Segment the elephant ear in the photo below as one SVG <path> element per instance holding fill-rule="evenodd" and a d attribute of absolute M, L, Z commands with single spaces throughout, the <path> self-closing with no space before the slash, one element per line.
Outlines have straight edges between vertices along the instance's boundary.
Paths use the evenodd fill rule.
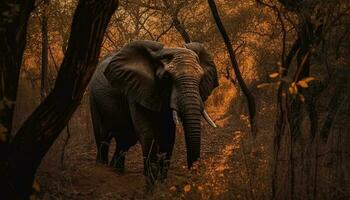
<path fill-rule="evenodd" d="M 185 47 L 193 51 L 198 55 L 199 59 L 199 63 L 202 68 L 203 68 L 204 72 L 204 74 L 201 80 L 200 85 L 200 94 L 203 101 L 205 101 L 214 89 L 219 85 L 218 80 L 216 67 L 214 62 L 212 58 L 209 53 L 205 50 L 204 46 L 200 43 L 194 42 L 190 43 L 185 44 Z"/>
<path fill-rule="evenodd" d="M 134 41 L 123 47 L 118 53 L 114 55 L 104 72 L 104 75 L 111 84 L 113 88 L 123 93 L 143 106 L 154 111 L 160 111 L 162 104 L 162 92 L 160 92 L 156 82 L 155 72 L 157 67 L 157 62 L 153 58 L 152 54 L 157 51 L 161 50 L 163 47 L 162 43 L 151 41 Z"/>

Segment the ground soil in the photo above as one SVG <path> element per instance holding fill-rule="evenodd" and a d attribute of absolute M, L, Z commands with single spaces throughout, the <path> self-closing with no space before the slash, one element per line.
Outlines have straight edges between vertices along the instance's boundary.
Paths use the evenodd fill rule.
<path fill-rule="evenodd" d="M 227 199 L 232 194 L 230 182 L 228 174 L 234 173 L 232 161 L 236 152 L 240 148 L 242 136 L 242 121 L 247 119 L 238 119 L 230 115 L 224 116 L 220 113 L 212 113 L 213 117 L 219 128 L 214 129 L 203 123 L 202 147 L 201 152 L 201 160 L 199 164 L 199 168 L 191 171 L 187 170 L 186 163 L 186 154 L 183 134 L 180 127 L 178 127 L 177 137 L 168 178 L 167 182 L 163 184 L 158 183 L 152 192 L 145 192 L 144 186 L 143 167 L 140 145 L 135 146 L 127 153 L 126 168 L 125 174 L 119 174 L 110 167 L 96 164 L 95 159 L 96 150 L 94 144 L 85 145 L 85 152 L 66 162 L 68 166 L 59 170 L 53 169 L 46 165 L 38 173 L 38 178 L 42 186 L 41 196 L 45 199 L 61 199 L 84 200 L 107 199 L 203 199 L 220 198 Z"/>

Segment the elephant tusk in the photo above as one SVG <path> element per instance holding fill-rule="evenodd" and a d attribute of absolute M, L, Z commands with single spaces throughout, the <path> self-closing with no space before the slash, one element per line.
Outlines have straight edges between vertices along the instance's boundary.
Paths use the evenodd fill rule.
<path fill-rule="evenodd" d="M 173 110 L 173 114 L 172 112 L 173 116 L 173 119 L 175 124 L 179 124 L 179 118 L 176 110 Z"/>
<path fill-rule="evenodd" d="M 217 126 L 214 122 L 210 117 L 206 111 L 204 110 L 203 109 L 202 114 L 205 119 L 213 128 L 217 128 Z"/>

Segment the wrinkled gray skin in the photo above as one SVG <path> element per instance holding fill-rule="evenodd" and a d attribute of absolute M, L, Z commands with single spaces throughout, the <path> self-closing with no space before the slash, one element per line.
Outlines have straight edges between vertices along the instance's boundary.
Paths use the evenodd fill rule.
<path fill-rule="evenodd" d="M 117 148 L 110 164 L 120 171 L 124 169 L 125 154 L 131 146 L 135 145 L 139 141 L 142 147 L 146 180 L 151 183 L 158 179 L 163 181 L 166 177 L 174 144 L 176 127 L 174 121 L 176 117 L 173 111 L 177 111 L 178 115 L 181 120 L 184 129 L 187 153 L 187 161 L 189 169 L 200 156 L 201 124 L 201 118 L 204 107 L 203 103 L 208 97 L 214 88 L 218 86 L 216 67 L 211 58 L 200 43 L 190 43 L 185 45 L 186 48 L 164 48 L 161 43 L 150 41 L 137 41 L 124 46 L 120 51 L 105 58 L 99 65 L 91 82 L 91 90 L 90 103 L 96 143 L 98 149 L 97 162 L 108 164 L 108 148 L 112 138 L 116 138 Z"/>

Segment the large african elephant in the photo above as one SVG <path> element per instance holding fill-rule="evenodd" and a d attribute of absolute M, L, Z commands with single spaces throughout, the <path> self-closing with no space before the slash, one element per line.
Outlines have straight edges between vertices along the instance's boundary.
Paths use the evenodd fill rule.
<path fill-rule="evenodd" d="M 152 41 L 134 41 L 123 47 L 120 51 L 105 58 L 99 65 L 91 81 L 91 94 L 90 99 L 93 124 L 97 148 L 97 162 L 108 164 L 108 152 L 110 141 L 114 136 L 117 144 L 116 151 L 110 164 L 120 170 L 124 169 L 125 154 L 131 146 L 135 145 L 138 140 L 141 144 L 144 160 L 144 167 L 146 179 L 152 183 L 158 179 L 162 180 L 166 178 L 175 139 L 175 122 L 180 118 L 184 129 L 187 154 L 187 162 L 189 169 L 200 156 L 201 126 L 201 115 L 212 125 L 216 126 L 205 111 L 203 103 L 218 84 L 216 67 L 212 59 L 200 43 L 189 43 L 184 46 L 187 48 L 165 48 L 161 43 Z"/>

